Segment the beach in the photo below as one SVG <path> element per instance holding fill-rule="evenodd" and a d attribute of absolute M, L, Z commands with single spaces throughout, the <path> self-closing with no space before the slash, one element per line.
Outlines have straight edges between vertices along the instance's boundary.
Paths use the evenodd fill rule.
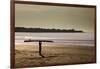
<path fill-rule="evenodd" d="M 39 3 L 39 5 L 23 5 L 17 4 L 15 8 L 16 8 L 15 19 L 15 28 L 13 36 L 15 38 L 12 38 L 14 43 L 14 45 L 12 48 L 14 48 L 15 52 L 11 48 L 11 50 L 16 54 L 11 53 L 13 57 L 15 55 L 15 63 L 14 67 L 19 68 L 46 66 L 65 65 L 79 64 L 94 63 L 96 62 L 96 44 L 95 23 L 93 22 L 97 21 L 95 19 L 95 8 L 91 6 L 92 7 L 84 6 L 84 8 L 78 7 L 67 6 L 69 7 L 63 7 L 64 5 L 60 6 L 62 7 L 58 6 L 54 5 L 55 6 L 44 5 Z M 42 57 L 40 56 L 41 55 L 41 45 L 42 47 Z M 40 47 L 40 51 L 39 50 L 39 45 Z M 13 33 L 12 31 L 11 33 Z M 39 56 L 39 52 L 40 54 Z"/>
<path fill-rule="evenodd" d="M 43 58 L 39 55 L 38 50 L 39 52 L 38 47 L 38 45 L 24 45 L 20 44 L 22 45 L 18 44 L 20 45 L 15 45 L 15 67 L 18 68 L 29 67 L 44 66 L 60 65 L 63 65 L 76 64 L 92 63 L 96 62 L 95 61 L 95 47 L 93 46 L 76 46 L 72 45 L 66 46 L 67 45 L 57 46 L 42 46 L 42 54 L 46 57 L 44 58 Z"/>

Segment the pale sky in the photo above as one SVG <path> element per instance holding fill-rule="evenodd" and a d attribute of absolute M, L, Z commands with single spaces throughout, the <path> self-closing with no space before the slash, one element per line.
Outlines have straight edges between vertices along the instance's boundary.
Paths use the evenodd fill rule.
<path fill-rule="evenodd" d="M 39 28 L 47 28 L 52 29 L 50 28 L 63 29 L 72 29 L 81 30 L 87 32 L 94 32 L 94 15 L 95 11 L 94 8 L 85 8 L 79 7 L 81 8 L 77 7 L 67 7 L 55 6 L 39 5 L 20 4 L 16 4 L 15 7 L 15 26 L 18 27 L 24 27 Z"/>

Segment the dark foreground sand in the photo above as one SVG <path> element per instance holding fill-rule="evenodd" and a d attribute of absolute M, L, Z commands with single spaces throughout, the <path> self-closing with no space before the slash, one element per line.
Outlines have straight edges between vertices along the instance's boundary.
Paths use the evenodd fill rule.
<path fill-rule="evenodd" d="M 16 56 L 15 54 L 15 67 L 19 68 L 22 67 L 42 66 L 54 65 L 67 64 L 65 65 L 69 64 L 82 63 L 90 63 L 95 62 L 95 49 L 94 47 L 82 46 L 43 46 L 42 52 L 45 57 L 46 58 L 42 58 L 42 57 L 38 55 L 38 46 L 36 46 L 28 45 L 30 46 L 26 45 L 16 45 L 15 52 Z"/>

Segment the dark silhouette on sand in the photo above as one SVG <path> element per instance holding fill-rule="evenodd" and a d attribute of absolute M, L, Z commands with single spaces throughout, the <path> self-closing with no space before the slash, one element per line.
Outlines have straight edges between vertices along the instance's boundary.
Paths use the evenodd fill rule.
<path fill-rule="evenodd" d="M 46 40 L 34 40 L 28 39 L 30 40 L 24 40 L 24 42 L 39 42 L 39 55 L 44 58 L 44 57 L 41 52 L 42 51 L 42 47 L 40 46 L 42 46 L 42 42 L 52 42 L 54 41 Z"/>

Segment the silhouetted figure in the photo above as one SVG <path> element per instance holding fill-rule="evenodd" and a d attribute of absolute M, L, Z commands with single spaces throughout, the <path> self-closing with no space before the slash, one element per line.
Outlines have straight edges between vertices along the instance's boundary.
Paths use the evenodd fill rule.
<path fill-rule="evenodd" d="M 26 40 L 23 42 L 39 42 L 39 55 L 44 58 L 44 57 L 41 52 L 42 51 L 42 47 L 40 46 L 42 46 L 42 42 L 52 42 L 54 41 L 46 40 L 34 40 L 28 39 L 30 40 Z"/>
<path fill-rule="evenodd" d="M 42 48 L 41 47 L 42 43 L 43 42 L 39 41 L 39 55 L 43 57 L 44 57 L 41 52 Z"/>

